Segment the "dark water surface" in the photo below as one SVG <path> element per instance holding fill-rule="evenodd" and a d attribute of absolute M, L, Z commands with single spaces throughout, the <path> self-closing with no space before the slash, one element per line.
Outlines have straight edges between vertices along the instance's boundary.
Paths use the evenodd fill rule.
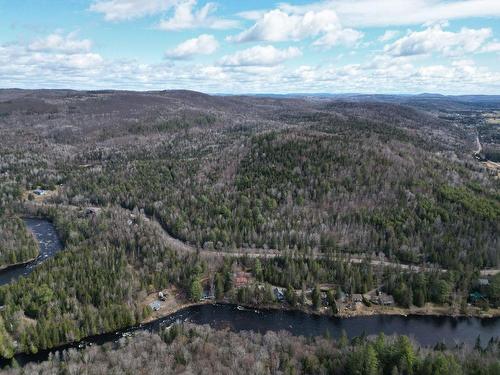
<path fill-rule="evenodd" d="M 39 244 L 40 251 L 38 257 L 34 260 L 30 262 L 10 267 L 0 271 L 0 285 L 4 285 L 16 280 L 20 277 L 29 275 L 35 268 L 46 260 L 53 256 L 62 249 L 62 246 L 55 229 L 52 223 L 44 219 L 30 218 L 25 218 L 24 220 L 29 230 L 33 232 Z"/>
<path fill-rule="evenodd" d="M 294 335 L 313 336 L 323 335 L 328 331 L 332 337 L 339 337 L 344 329 L 349 338 L 362 335 L 376 335 L 380 332 L 390 335 L 394 334 L 405 335 L 412 337 L 423 346 L 429 346 L 441 342 L 451 345 L 462 343 L 473 345 L 479 334 L 483 343 L 494 337 L 500 337 L 500 318 L 485 319 L 473 318 L 460 318 L 411 315 L 413 316 L 371 316 L 344 318 L 321 316 L 317 316 L 295 311 L 269 310 L 258 310 L 248 309 L 241 311 L 232 305 L 206 305 L 188 309 L 186 315 L 190 321 L 197 324 L 208 324 L 213 327 L 220 328 L 228 327 L 235 331 L 250 330 L 262 333 L 269 331 L 288 330 Z"/>
<path fill-rule="evenodd" d="M 443 342 L 449 346 L 464 343 L 471 346 L 475 344 L 476 339 L 479 335 L 484 345 L 490 338 L 500 337 L 500 318 L 487 319 L 419 316 L 373 316 L 346 318 L 334 318 L 323 316 L 317 316 L 295 311 L 242 309 L 235 305 L 221 304 L 209 304 L 185 308 L 175 313 L 142 326 L 129 328 L 116 332 L 93 336 L 81 341 L 49 350 L 43 350 L 35 354 L 19 354 L 14 357 L 21 366 L 29 362 L 46 360 L 51 353 L 71 348 L 81 348 L 91 344 L 102 344 L 119 340 L 122 336 L 142 330 L 157 332 L 161 327 L 170 325 L 179 321 L 189 321 L 196 324 L 207 324 L 214 328 L 228 328 L 236 332 L 245 330 L 263 333 L 270 331 L 286 330 L 295 335 L 312 336 L 324 335 L 328 332 L 331 336 L 338 338 L 344 330 L 349 338 L 362 335 L 377 335 L 380 331 L 388 335 L 398 334 L 410 336 L 423 346 L 432 346 L 439 342 Z M 25 219 L 27 225 L 35 235 L 40 245 L 40 255 L 32 262 L 0 271 L 0 285 L 6 284 L 30 273 L 39 265 L 60 251 L 62 247 L 54 227 L 50 222 L 42 219 Z M 0 359 L 0 366 L 8 365 L 9 361 Z"/>
<path fill-rule="evenodd" d="M 223 304 L 210 304 L 185 308 L 171 315 L 141 326 L 128 328 L 117 332 L 93 336 L 79 342 L 66 345 L 50 350 L 41 351 L 36 354 L 20 354 L 15 357 L 20 366 L 33 361 L 42 361 L 47 359 L 51 353 L 71 348 L 81 348 L 91 344 L 101 345 L 110 342 L 117 342 L 122 336 L 143 330 L 156 332 L 162 327 L 166 327 L 177 322 L 186 321 L 197 324 L 207 324 L 216 329 L 227 328 L 237 332 L 246 330 L 263 333 L 270 331 L 277 331 L 286 330 L 295 335 L 312 336 L 324 335 L 328 331 L 332 337 L 339 337 L 344 329 L 349 338 L 362 335 L 376 335 L 380 332 L 390 335 L 395 334 L 402 334 L 410 336 L 423 346 L 432 346 L 439 342 L 443 342 L 450 347 L 463 343 L 473 347 L 479 334 L 483 345 L 492 337 L 500 337 L 500 318 L 490 318 L 486 319 L 419 316 L 373 316 L 346 318 L 334 318 L 322 316 L 317 316 L 295 311 L 240 309 L 235 305 Z M 8 361 L 0 360 L 0 366 L 7 365 Z"/>

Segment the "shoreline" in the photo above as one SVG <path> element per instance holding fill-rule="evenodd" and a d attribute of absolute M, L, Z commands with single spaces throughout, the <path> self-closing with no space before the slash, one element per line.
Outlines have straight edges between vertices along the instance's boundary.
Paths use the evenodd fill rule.
<path fill-rule="evenodd" d="M 35 260 L 40 256 L 41 252 L 40 246 L 40 242 L 33 231 L 27 226 L 26 227 L 27 231 L 31 234 L 38 250 L 37 254 L 34 257 L 24 261 L 11 264 L 7 264 L 2 266 L 0 266 L 0 272 L 6 271 L 15 268 L 23 266 L 27 266 L 27 265 Z M 37 217 L 25 216 L 21 216 L 21 220 L 28 219 L 32 219 L 30 218 L 38 219 Z"/>
<path fill-rule="evenodd" d="M 40 243 L 36 237 L 35 233 L 28 227 L 27 228 L 27 229 L 33 238 L 37 245 L 37 254 L 32 258 L 25 261 L 23 261 L 12 264 L 0 266 L 0 272 L 1 272 L 15 268 L 22 266 L 25 266 L 34 261 L 41 255 Z M 26 216 L 21 217 L 24 219 L 25 217 Z"/>
<path fill-rule="evenodd" d="M 25 261 L 17 263 L 6 265 L 0 266 L 0 272 L 27 265 L 37 259 L 40 254 L 40 250 L 37 255 L 35 257 Z"/>
<path fill-rule="evenodd" d="M 96 338 L 100 336 L 118 334 L 117 338 L 124 337 L 123 334 L 129 331 L 144 328 L 143 326 L 151 324 L 156 321 L 167 318 L 180 312 L 185 309 L 196 306 L 211 305 L 241 306 L 245 310 L 265 310 L 277 312 L 281 311 L 294 312 L 300 312 L 312 316 L 323 316 L 335 319 L 346 319 L 365 316 L 372 316 L 379 315 L 411 317 L 414 316 L 439 316 L 457 319 L 462 318 L 491 319 L 500 318 L 498 308 L 495 314 L 478 316 L 479 315 L 456 315 L 433 313 L 419 313 L 415 311 L 407 310 L 388 309 L 384 312 L 346 315 L 347 314 L 340 314 L 334 315 L 328 314 L 326 310 L 322 311 L 314 311 L 307 309 L 292 308 L 284 306 L 279 306 L 275 304 L 264 305 L 240 304 L 227 301 L 204 300 L 198 302 L 176 301 L 177 306 L 167 306 L 161 313 L 153 314 L 139 322 L 131 326 L 121 328 L 115 331 L 104 332 L 94 335 L 81 338 L 77 341 L 70 342 L 40 351 L 48 355 L 55 352 L 68 349 L 79 349 L 85 347 Z M 14 358 L 21 356 L 35 357 L 38 355 L 24 352 L 15 352 Z M 10 359 L 0 358 L 0 363 L 8 364 Z M 400 313 L 404 311 L 407 313 Z"/>
<path fill-rule="evenodd" d="M 468 318 L 485 319 L 500 318 L 500 309 L 492 309 L 488 312 L 480 311 L 474 311 L 467 314 L 459 313 L 447 313 L 443 310 L 450 307 L 438 307 L 441 309 L 431 308 L 415 308 L 383 307 L 380 309 L 375 309 L 356 311 L 341 312 L 334 315 L 324 308 L 320 311 L 316 311 L 308 308 L 295 308 L 283 305 L 271 304 L 260 305 L 248 304 L 226 301 L 207 300 L 198 302 L 185 302 L 177 301 L 178 305 L 175 307 L 168 307 L 163 311 L 157 314 L 153 314 L 140 322 L 144 324 L 160 319 L 165 318 L 189 307 L 213 304 L 240 306 L 245 309 L 254 310 L 267 310 L 296 312 L 300 312 L 314 316 L 328 316 L 334 318 L 345 319 L 357 317 L 376 316 L 400 316 L 404 317 L 417 316 L 443 317 L 452 318 Z"/>

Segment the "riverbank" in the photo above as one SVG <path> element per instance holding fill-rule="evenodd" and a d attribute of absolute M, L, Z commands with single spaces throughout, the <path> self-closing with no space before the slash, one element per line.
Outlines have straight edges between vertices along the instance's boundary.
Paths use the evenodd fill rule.
<path fill-rule="evenodd" d="M 40 250 L 38 250 L 38 252 L 36 256 L 32 258 L 25 261 L 20 262 L 12 264 L 4 265 L 0 266 L 0 272 L 3 271 L 8 271 L 8 270 L 23 266 L 25 266 L 37 259 L 40 254 Z"/>
<path fill-rule="evenodd" d="M 500 317 L 500 308 L 492 308 L 487 311 L 482 310 L 476 307 L 469 306 L 466 313 L 454 310 L 449 306 L 439 306 L 429 303 L 422 307 L 416 307 L 406 308 L 395 306 L 381 306 L 377 305 L 367 306 L 363 305 L 354 310 L 343 310 L 333 316 L 328 308 L 323 307 L 318 310 L 315 310 L 309 307 L 294 307 L 284 304 L 243 304 L 226 300 L 220 301 L 210 300 L 206 300 L 198 302 L 190 302 L 185 299 L 166 298 L 159 310 L 155 311 L 140 323 L 144 323 L 143 324 L 172 315 L 186 308 L 210 304 L 231 305 L 237 305 L 249 310 L 258 310 L 295 311 L 305 313 L 311 315 L 341 318 L 347 318 L 377 316 L 402 316 L 400 317 L 415 316 L 444 317 L 455 318 L 495 318 Z M 150 294 L 146 300 L 141 303 L 145 306 L 153 301 L 156 294 Z"/>
<path fill-rule="evenodd" d="M 38 240 L 36 235 L 30 227 L 27 227 L 27 230 L 32 237 L 34 241 L 37 245 L 37 251 L 34 257 L 29 258 L 29 259 L 14 263 L 8 264 L 0 265 L 0 272 L 3 271 L 7 271 L 11 269 L 16 269 L 14 268 L 25 266 L 37 259 L 41 253 L 40 244 Z M 27 216 L 23 216 L 22 218 L 23 220 L 27 219 L 31 219 L 32 217 Z"/>

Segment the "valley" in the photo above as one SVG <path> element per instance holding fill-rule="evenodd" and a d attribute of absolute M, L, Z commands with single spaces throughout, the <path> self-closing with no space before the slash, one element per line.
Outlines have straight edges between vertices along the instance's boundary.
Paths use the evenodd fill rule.
<path fill-rule="evenodd" d="M 5 358 L 40 353 L 94 336 L 105 335 L 173 314 L 180 308 L 207 309 L 215 302 L 254 309 L 277 308 L 282 312 L 300 310 L 327 319 L 375 315 L 434 315 L 477 319 L 500 315 L 499 182 L 494 170 L 474 156 L 497 148 L 495 128 L 484 130 L 479 113 L 498 110 L 494 101 L 411 97 L 388 100 L 384 97 L 288 98 L 237 96 L 213 96 L 187 91 L 130 92 L 120 91 L 91 92 L 63 90 L 0 90 L 2 114 L 0 121 L 0 218 L 2 259 L 6 266 L 36 257 L 37 246 L 21 218 L 31 216 L 51 221 L 63 248 L 24 276 L 0 287 L 0 354 Z M 161 290 L 168 296 L 157 312 L 154 304 Z"/>

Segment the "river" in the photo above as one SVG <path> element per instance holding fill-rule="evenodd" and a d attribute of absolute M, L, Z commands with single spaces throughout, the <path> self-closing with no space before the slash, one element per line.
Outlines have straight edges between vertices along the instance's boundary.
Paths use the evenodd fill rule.
<path fill-rule="evenodd" d="M 0 286 L 16 280 L 20 277 L 29 275 L 34 269 L 46 260 L 54 256 L 58 252 L 63 249 L 55 229 L 52 223 L 44 219 L 30 218 L 25 218 L 24 220 L 28 228 L 35 236 L 39 244 L 39 254 L 36 259 L 30 262 L 9 267 L 0 271 Z"/>
<path fill-rule="evenodd" d="M 312 336 L 324 335 L 328 332 L 333 337 L 339 337 L 344 330 L 349 338 L 362 335 L 375 335 L 383 331 L 386 335 L 401 334 L 410 336 L 423 346 L 432 346 L 441 341 L 450 346 L 462 343 L 473 345 L 479 335 L 483 344 L 493 337 L 500 337 L 500 318 L 485 319 L 426 316 L 372 316 L 345 318 L 318 316 L 296 311 L 273 310 L 265 309 L 257 310 L 239 308 L 235 305 L 225 304 L 206 304 L 186 308 L 168 316 L 138 327 L 132 327 L 116 332 L 94 336 L 81 341 L 49 350 L 43 350 L 35 354 L 19 354 L 15 356 L 18 363 L 22 365 L 29 362 L 46 360 L 50 353 L 66 349 L 83 347 L 89 344 L 101 344 L 117 341 L 121 336 L 141 330 L 156 332 L 163 326 L 168 326 L 178 321 L 189 321 L 195 324 L 207 324 L 215 328 L 228 328 L 236 332 L 246 330 L 261 332 L 286 330 L 295 335 Z M 26 219 L 27 225 L 33 232 L 40 243 L 40 255 L 33 262 L 0 272 L 0 284 L 4 284 L 31 273 L 35 267 L 56 254 L 62 247 L 52 224 L 46 220 L 36 219 Z M 0 360 L 0 366 L 6 365 L 8 361 Z"/>
<path fill-rule="evenodd" d="M 438 343 L 442 342 L 451 347 L 463 343 L 473 347 L 479 335 L 484 346 L 490 338 L 500 337 L 500 318 L 462 318 L 427 316 L 371 316 L 344 318 L 317 316 L 297 311 L 241 309 L 235 305 L 227 304 L 206 304 L 188 307 L 168 316 L 140 326 L 124 329 L 116 332 L 93 336 L 79 342 L 66 345 L 50 350 L 44 350 L 34 354 L 19 354 L 15 356 L 17 362 L 22 365 L 32 361 L 42 361 L 47 359 L 51 353 L 72 348 L 81 348 L 91 344 L 100 345 L 111 342 L 116 342 L 123 336 L 129 335 L 141 330 L 146 330 L 152 332 L 158 332 L 161 327 L 167 327 L 177 322 L 188 321 L 195 324 L 207 324 L 216 329 L 230 329 L 237 332 L 242 331 L 253 331 L 263 333 L 270 331 L 276 331 L 286 330 L 295 335 L 312 336 L 324 335 L 328 332 L 331 336 L 338 339 L 344 330 L 349 338 L 364 335 L 376 335 L 383 331 L 386 335 L 401 334 L 407 335 L 423 346 L 432 346 Z M 0 360 L 0 366 L 6 365 L 8 361 Z"/>

